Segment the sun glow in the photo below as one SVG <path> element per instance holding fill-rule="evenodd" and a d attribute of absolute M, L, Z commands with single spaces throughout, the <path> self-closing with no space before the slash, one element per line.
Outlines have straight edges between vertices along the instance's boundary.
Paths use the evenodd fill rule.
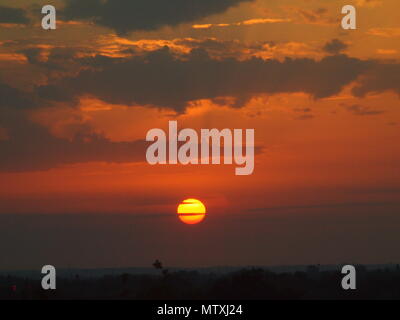
<path fill-rule="evenodd" d="M 186 199 L 180 204 L 179 205 L 177 211 L 179 218 L 181 221 L 187 224 L 196 224 L 200 222 L 205 218 L 206 210 L 204 204 L 200 201 L 196 199 Z"/>

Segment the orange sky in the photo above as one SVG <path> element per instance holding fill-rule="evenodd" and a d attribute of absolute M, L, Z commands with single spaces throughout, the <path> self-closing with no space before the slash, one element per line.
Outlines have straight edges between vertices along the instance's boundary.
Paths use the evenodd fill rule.
<path fill-rule="evenodd" d="M 370 84 L 369 80 L 389 63 L 399 70 L 400 24 L 396 14 L 400 8 L 397 0 L 353 0 L 358 10 L 358 30 L 343 31 L 340 27 L 341 7 L 349 1 L 288 0 L 272 1 L 263 0 L 237 1 L 237 5 L 215 12 L 187 21 L 162 24 L 145 30 L 131 25 L 126 33 L 87 19 L 64 19 L 61 13 L 57 31 L 45 31 L 40 29 L 40 15 L 34 15 L 34 4 L 40 5 L 49 1 L 19 1 L 3 0 L 1 5 L 26 10 L 30 23 L 0 23 L 0 93 L 3 84 L 27 93 L 32 106 L 1 105 L 0 142 L 12 142 L 14 129 L 24 135 L 24 148 L 29 145 L 30 127 L 42 130 L 52 139 L 74 143 L 78 137 L 100 137 L 110 146 L 124 142 L 143 141 L 148 130 L 155 128 L 167 128 L 169 120 L 178 120 L 179 128 L 255 128 L 257 145 L 263 149 L 255 158 L 255 173 L 250 176 L 234 176 L 234 166 L 151 166 L 144 162 L 145 148 L 135 159 L 123 156 L 123 160 L 113 158 L 112 154 L 97 156 L 92 154 L 84 159 L 57 151 L 57 155 L 40 154 L 46 147 L 37 149 L 34 143 L 30 155 L 18 156 L 18 151 L 6 151 L 7 164 L 0 163 L 0 213 L 49 214 L 114 213 L 135 214 L 173 214 L 178 203 L 185 198 L 200 198 L 215 215 L 236 214 L 240 216 L 268 208 L 298 207 L 309 206 L 351 204 L 398 203 L 400 190 L 400 150 L 397 145 L 400 138 L 400 108 L 398 75 L 390 75 L 383 81 Z M 331 67 L 317 69 L 314 78 L 303 85 L 306 89 L 258 90 L 257 77 L 240 73 L 251 59 L 272 59 L 285 65 L 286 58 L 314 60 L 318 66 L 322 59 L 339 55 L 378 66 L 363 73 L 353 81 L 342 80 Z M 131 103 L 129 75 L 120 75 L 128 79 L 119 87 L 122 93 L 107 92 L 107 82 L 96 83 L 97 77 L 79 78 L 87 70 L 108 68 L 108 64 L 121 59 L 135 72 L 142 67 L 135 59 L 148 56 L 169 46 L 169 53 L 154 59 L 161 66 L 160 74 L 169 72 L 169 57 L 193 62 L 193 76 L 199 88 L 172 87 L 167 79 L 163 84 L 145 74 L 137 73 L 133 81 L 156 84 L 145 92 L 132 93 Z M 237 80 L 221 76 L 220 87 L 237 96 L 219 100 L 213 89 L 202 89 L 212 77 L 205 70 L 195 69 L 201 57 L 191 56 L 195 49 L 208 52 L 207 61 L 218 64 L 234 59 L 238 66 Z M 39 88 L 73 96 L 54 101 L 42 100 L 34 104 L 31 95 Z M 309 91 L 320 90 L 329 78 L 344 84 L 337 92 L 320 97 L 313 96 Z M 327 46 L 335 38 L 342 47 L 329 51 Z M 284 89 L 293 75 L 283 73 L 281 81 Z M 354 88 L 369 88 L 364 95 L 356 95 Z M 59 9 L 64 8 L 64 1 L 50 1 Z M 178 103 L 172 106 L 169 101 L 157 103 L 163 96 Z M 189 98 L 183 107 L 178 105 L 186 94 Z M 118 77 L 118 72 L 110 68 L 109 74 Z M 108 77 L 110 86 L 117 79 Z M 175 97 L 167 93 L 177 89 Z M 243 103 L 234 105 L 235 98 Z"/>

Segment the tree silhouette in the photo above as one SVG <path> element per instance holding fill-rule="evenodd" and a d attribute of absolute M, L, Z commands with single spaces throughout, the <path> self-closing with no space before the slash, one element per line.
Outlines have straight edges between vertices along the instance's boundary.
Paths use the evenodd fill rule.
<path fill-rule="evenodd" d="M 169 270 L 164 268 L 161 262 L 157 259 L 153 264 L 153 265 L 157 270 L 161 270 L 162 274 L 165 276 L 167 276 Z"/>
<path fill-rule="evenodd" d="M 158 258 L 153 264 L 154 268 L 158 270 L 162 270 L 163 269 L 163 265 L 162 264 L 160 260 L 159 262 Z"/>

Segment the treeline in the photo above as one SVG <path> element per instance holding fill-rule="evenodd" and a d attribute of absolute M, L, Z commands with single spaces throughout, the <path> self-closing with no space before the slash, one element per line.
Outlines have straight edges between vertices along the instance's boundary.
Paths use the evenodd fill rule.
<path fill-rule="evenodd" d="M 287 299 L 303 300 L 308 299 L 400 299 L 400 268 L 373 270 L 369 270 L 361 266 L 357 266 L 357 289 L 345 291 L 341 286 L 342 275 L 339 271 L 319 271 L 318 266 L 310 266 L 306 272 L 284 273 L 275 273 L 262 269 L 247 269 L 222 275 L 183 271 L 171 272 L 160 270 L 160 276 L 123 274 L 118 276 L 106 276 L 92 279 L 82 278 L 78 275 L 71 279 L 57 279 L 57 290 L 43 290 L 40 280 L 25 279 L 11 276 L 0 277 L 0 299 L 50 299 L 97 299 L 176 300 L 193 300 L 204 299 L 208 300 L 231 299 L 257 300 L 262 299 L 274 300 Z"/>

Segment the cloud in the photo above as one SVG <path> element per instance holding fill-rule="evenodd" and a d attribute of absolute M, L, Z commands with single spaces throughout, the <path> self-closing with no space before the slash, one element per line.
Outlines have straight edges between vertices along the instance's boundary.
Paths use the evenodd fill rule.
<path fill-rule="evenodd" d="M 130 105 L 143 105 L 170 108 L 182 113 L 189 102 L 202 99 L 212 99 L 220 97 L 233 97 L 239 99 L 246 97 L 250 98 L 255 95 L 262 94 L 305 92 L 316 98 L 328 97 L 339 93 L 343 87 L 356 79 L 369 68 L 370 63 L 343 55 L 329 56 L 318 61 L 306 58 L 300 59 L 292 59 L 288 58 L 283 61 L 254 58 L 241 61 L 232 58 L 220 59 L 213 59 L 203 49 L 196 49 L 178 59 L 167 47 L 141 56 L 134 56 L 123 59 L 114 59 L 98 56 L 91 61 L 97 68 L 84 70 L 75 77 L 65 78 L 48 85 L 39 87 L 35 90 L 41 98 L 59 101 L 68 101 L 72 102 L 80 96 L 87 95 L 94 96 L 108 103 Z"/>
<path fill-rule="evenodd" d="M 330 54 L 338 54 L 347 49 L 348 47 L 348 45 L 340 40 L 338 39 L 332 39 L 332 40 L 326 43 L 323 47 L 323 51 L 324 51 Z"/>
<path fill-rule="evenodd" d="M 244 43 L 238 40 L 220 40 L 213 38 L 196 39 L 190 38 L 186 38 L 182 39 L 174 39 L 172 45 L 168 44 L 169 49 L 174 51 L 174 48 L 179 48 L 181 53 L 187 53 L 194 49 L 201 49 L 206 51 L 213 58 L 235 58 L 241 60 L 252 57 L 254 57 L 276 53 L 278 50 L 275 43 L 270 41 L 255 42 L 249 43 Z M 285 48 L 286 43 L 280 45 L 279 49 Z"/>
<path fill-rule="evenodd" d="M 398 51 L 394 49 L 377 49 L 376 52 L 377 54 L 386 55 L 394 55 L 398 53 Z"/>
<path fill-rule="evenodd" d="M 47 78 L 57 77 L 59 78 L 68 75 L 77 74 L 82 66 L 79 56 L 77 55 L 85 53 L 85 50 L 79 48 L 69 47 L 56 47 L 49 49 L 48 48 L 44 49 L 40 47 L 30 47 L 19 51 L 19 53 L 24 55 L 29 63 L 42 68 Z"/>
<path fill-rule="evenodd" d="M 23 112 L 12 109 L 0 109 L 0 148 L 1 152 L 0 163 L 0 172 L 15 172 L 42 171 L 67 165 L 94 162 L 119 163 L 132 163 L 145 162 L 146 149 L 151 143 L 142 139 L 131 141 L 112 141 L 99 134 L 93 132 L 92 128 L 86 123 L 77 124 L 74 128 L 74 133 L 71 138 L 63 138 L 54 136 L 49 128 L 33 122 Z M 265 149 L 263 145 L 255 145 L 255 154 L 263 153 Z M 221 156 L 224 151 L 221 145 Z M 178 147 L 185 143 L 179 142 Z"/>
<path fill-rule="evenodd" d="M 272 18 L 256 18 L 254 19 L 250 19 L 234 23 L 230 23 L 208 24 L 196 24 L 192 26 L 192 28 L 197 29 L 209 29 L 215 27 L 220 27 L 241 26 L 248 26 L 262 24 L 281 23 L 286 22 L 290 22 L 291 20 L 290 19 Z"/>
<path fill-rule="evenodd" d="M 82 126 L 72 140 L 55 137 L 50 133 L 48 129 L 29 120 L 25 111 L 30 109 L 43 107 L 45 102 L 39 99 L 32 93 L 22 91 L 0 82 L 0 148 L 1 152 L 0 163 L 0 171 L 9 172 L 15 172 L 45 170 L 66 164 L 96 161 L 113 162 L 131 162 L 144 161 L 145 147 L 145 141 L 121 142 L 113 142 L 100 135 L 90 132 L 90 128 Z"/>
<path fill-rule="evenodd" d="M 308 113 L 312 112 L 312 109 L 310 108 L 295 108 L 294 111 L 300 113 Z"/>
<path fill-rule="evenodd" d="M 26 14 L 26 13 L 23 9 L 17 8 L 13 8 L 2 6 L 0 6 L 0 25 L 1 23 L 8 24 L 28 24 L 30 21 Z"/>
<path fill-rule="evenodd" d="M 314 115 L 310 114 L 305 114 L 295 117 L 295 120 L 309 120 L 314 118 Z"/>
<path fill-rule="evenodd" d="M 285 7 L 291 14 L 295 16 L 294 21 L 300 21 L 303 23 L 308 24 L 329 25 L 337 23 L 338 19 L 337 17 L 330 16 L 327 8 L 322 7 L 314 9 L 307 9 L 295 7 Z"/>
<path fill-rule="evenodd" d="M 387 38 L 400 37 L 400 28 L 372 28 L 367 31 L 367 34 L 382 37 Z"/>
<path fill-rule="evenodd" d="M 355 105 L 347 106 L 346 105 L 346 109 L 355 115 L 360 116 L 379 115 L 385 113 L 383 112 L 385 111 L 376 109 L 369 107 L 364 106 L 357 104 L 353 104 Z"/>
<path fill-rule="evenodd" d="M 37 124 L 33 123 L 20 114 L 10 111 L 5 114 L 4 109 L 1 115 L 4 123 L 0 123 L 1 126 L 7 128 L 7 139 L 0 139 L 0 147 L 2 154 L 0 158 L 0 171 L 11 172 L 35 171 L 46 170 L 63 165 L 90 162 L 102 162 L 117 163 L 145 161 L 145 153 L 146 141 L 118 142 L 113 142 L 99 135 L 83 130 L 79 133 L 71 140 L 56 137 L 51 134 L 48 129 Z"/>
<path fill-rule="evenodd" d="M 384 3 L 383 2 L 382 0 L 357 0 L 356 3 L 357 6 L 362 7 L 375 7 L 380 6 Z"/>
<path fill-rule="evenodd" d="M 155 30 L 165 26 L 175 26 L 183 23 L 187 23 L 201 19 L 210 15 L 222 13 L 228 9 L 243 2 L 254 1 L 252 0 L 167 0 L 88 0 L 84 1 L 80 0 L 66 0 L 66 7 L 62 10 L 61 15 L 65 20 L 90 20 L 95 22 L 96 24 L 114 29 L 118 34 L 124 34 L 131 31 L 148 30 Z"/>
<path fill-rule="evenodd" d="M 298 114 L 293 118 L 296 120 L 309 120 L 315 118 L 315 117 L 312 113 L 312 109 L 307 107 L 305 108 L 294 108 L 293 111 Z"/>
<path fill-rule="evenodd" d="M 5 107 L 8 107 L 18 109 L 22 109 L 33 108 L 37 106 L 37 102 L 35 98 L 32 94 L 25 92 L 21 91 L 6 84 L 0 82 L 0 110 Z"/>
<path fill-rule="evenodd" d="M 352 90 L 353 94 L 359 97 L 362 97 L 369 93 L 378 93 L 386 91 L 392 91 L 400 95 L 400 64 L 394 63 L 388 63 L 386 64 L 375 64 L 366 74 L 362 76 L 358 82 L 356 87 Z"/>
<path fill-rule="evenodd" d="M 261 212 L 266 211 L 287 210 L 311 209 L 319 209 L 326 208 L 330 209 L 335 208 L 340 208 L 371 207 L 382 207 L 389 206 L 398 205 L 398 203 L 392 202 L 376 202 L 370 201 L 372 202 L 355 202 L 333 203 L 318 204 L 312 205 L 313 204 L 308 205 L 304 205 L 282 206 L 269 207 L 255 208 L 249 209 L 248 212 Z"/>
<path fill-rule="evenodd" d="M 315 23 L 321 20 L 321 19 L 325 14 L 327 11 L 327 9 L 325 8 L 320 8 L 312 10 L 298 9 L 298 13 L 308 22 L 311 23 Z"/>

